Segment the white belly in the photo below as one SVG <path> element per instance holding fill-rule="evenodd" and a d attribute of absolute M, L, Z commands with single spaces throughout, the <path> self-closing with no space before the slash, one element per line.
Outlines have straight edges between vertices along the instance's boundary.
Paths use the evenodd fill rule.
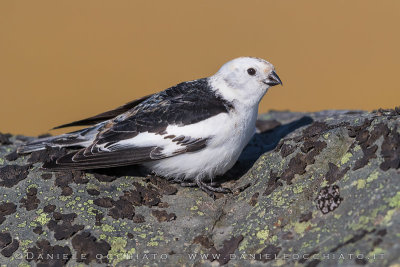
<path fill-rule="evenodd" d="M 207 147 L 198 151 L 186 153 L 160 160 L 146 163 L 144 165 L 159 175 L 179 181 L 191 181 L 197 178 L 209 178 L 211 179 L 217 175 L 222 175 L 234 165 L 244 148 L 254 134 L 255 130 L 255 124 L 257 117 L 257 107 L 250 112 L 245 110 L 235 110 L 229 113 L 222 113 L 207 120 L 197 123 L 196 127 L 192 127 L 183 132 L 181 127 L 176 126 L 167 128 L 168 134 L 183 135 L 195 138 L 200 138 L 206 136 L 213 136 L 208 142 Z"/>

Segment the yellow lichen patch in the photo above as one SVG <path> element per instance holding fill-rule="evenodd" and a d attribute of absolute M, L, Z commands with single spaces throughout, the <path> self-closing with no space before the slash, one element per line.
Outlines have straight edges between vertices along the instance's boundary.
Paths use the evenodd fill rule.
<path fill-rule="evenodd" d="M 360 216 L 358 222 L 354 223 L 353 223 L 350 225 L 349 226 L 352 230 L 357 231 L 357 230 L 367 228 L 367 226 L 370 221 L 370 219 L 368 217 L 364 216 Z"/>
<path fill-rule="evenodd" d="M 105 224 L 102 224 L 102 228 L 101 226 L 103 232 L 114 232 L 115 230 L 115 228 L 113 226 Z"/>
<path fill-rule="evenodd" d="M 26 221 L 23 222 L 17 225 L 17 227 L 22 228 L 26 227 L 27 224 Z"/>
<path fill-rule="evenodd" d="M 367 259 L 368 257 L 369 262 L 380 261 L 384 255 L 386 251 L 379 247 L 375 247 L 372 251 L 367 254 Z"/>
<path fill-rule="evenodd" d="M 94 216 L 97 214 L 93 211 L 96 211 L 96 209 L 90 206 L 89 206 L 87 210 L 87 214 Z"/>
<path fill-rule="evenodd" d="M 344 155 L 343 156 L 340 161 L 341 163 L 341 165 L 343 165 L 347 163 L 353 155 L 349 152 L 348 152 Z"/>
<path fill-rule="evenodd" d="M 120 237 L 110 237 L 108 240 L 110 244 L 111 248 L 111 249 L 108 254 L 108 257 L 112 259 L 113 266 L 114 266 L 118 265 L 116 264 L 124 260 L 127 253 L 126 252 L 125 248 L 127 244 L 127 242 L 124 238 Z"/>
<path fill-rule="evenodd" d="M 30 244 L 34 242 L 31 240 L 22 240 L 24 241 L 20 241 L 21 248 L 22 247 L 26 247 L 30 245 Z"/>
<path fill-rule="evenodd" d="M 27 193 L 28 192 L 30 188 L 37 188 L 39 187 L 35 184 L 30 184 L 26 189 Z"/>
<path fill-rule="evenodd" d="M 311 227 L 311 222 L 307 221 L 309 222 L 305 222 L 299 223 L 301 222 L 296 222 L 294 225 L 294 230 L 297 234 L 302 235 L 304 235 L 305 231 L 309 230 Z"/>
<path fill-rule="evenodd" d="M 398 193 L 393 197 L 389 199 L 388 203 L 390 207 L 396 208 L 400 208 L 400 192 L 396 192 Z"/>
<path fill-rule="evenodd" d="M 86 189 L 94 189 L 99 190 L 99 187 L 95 184 L 89 183 L 86 185 Z"/>
<path fill-rule="evenodd" d="M 322 187 L 328 186 L 328 181 L 325 179 L 324 179 L 321 184 L 321 188 Z"/>
<path fill-rule="evenodd" d="M 368 177 L 367 180 L 368 183 L 373 181 L 377 179 L 379 175 L 379 172 L 377 171 L 372 172 Z"/>
<path fill-rule="evenodd" d="M 245 238 L 240 244 L 238 250 L 241 251 L 245 251 L 247 248 L 248 243 L 248 239 Z"/>
<path fill-rule="evenodd" d="M 141 234 L 138 235 L 138 236 L 144 239 L 148 236 L 147 235 L 143 233 Z"/>
<path fill-rule="evenodd" d="M 312 229 L 308 230 L 313 233 L 316 232 L 320 232 L 321 230 L 321 228 L 319 227 L 315 227 L 311 228 L 312 226 L 309 227 Z M 320 235 L 319 233 L 318 235 Z"/>
<path fill-rule="evenodd" d="M 293 188 L 293 192 L 296 194 L 302 193 L 303 192 L 303 188 L 302 185 L 296 184 Z"/>
<path fill-rule="evenodd" d="M 72 207 L 74 207 L 76 203 L 76 200 L 71 200 L 73 201 L 68 202 L 66 205 L 67 208 Z"/>
<path fill-rule="evenodd" d="M 274 203 L 275 206 L 279 207 L 283 206 L 284 202 L 285 204 L 285 199 L 283 198 L 281 194 L 274 194 L 272 197 L 272 199 Z"/>
<path fill-rule="evenodd" d="M 364 188 L 366 184 L 366 180 L 362 179 L 358 179 L 356 183 L 357 185 L 357 189 L 362 189 Z"/>
<path fill-rule="evenodd" d="M 278 258 L 275 262 L 274 266 L 283 266 L 287 264 L 286 261 L 280 258 Z"/>
<path fill-rule="evenodd" d="M 71 196 L 59 196 L 59 200 L 64 202 L 71 198 Z"/>
<path fill-rule="evenodd" d="M 158 246 L 159 243 L 156 241 L 151 241 L 147 243 L 147 246 L 152 247 Z"/>
<path fill-rule="evenodd" d="M 40 223 L 42 226 L 46 224 L 50 221 L 51 218 L 48 217 L 46 213 L 41 213 L 39 216 L 34 219 L 34 221 Z"/>
<path fill-rule="evenodd" d="M 394 215 L 395 211 L 395 209 L 391 210 L 387 211 L 387 212 L 383 219 L 382 223 L 386 225 L 387 225 L 391 224 L 393 215 Z"/>
<path fill-rule="evenodd" d="M 267 239 L 269 235 L 269 230 L 266 226 L 266 228 L 257 232 L 256 235 L 257 238 L 260 239 L 260 244 L 263 244 Z"/>
<path fill-rule="evenodd" d="M 258 215 L 261 219 L 262 218 L 265 216 L 265 212 L 266 212 L 264 208 Z"/>

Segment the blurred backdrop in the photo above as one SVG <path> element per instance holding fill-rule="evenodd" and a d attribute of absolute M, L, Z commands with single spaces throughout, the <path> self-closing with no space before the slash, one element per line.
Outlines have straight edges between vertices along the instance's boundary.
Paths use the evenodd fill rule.
<path fill-rule="evenodd" d="M 18 134 L 35 135 L 47 132 L 54 126 L 87 117 L 115 107 L 141 96 L 162 90 L 179 82 L 212 75 L 225 62 L 238 56 L 252 56 L 264 58 L 274 64 L 284 84 L 271 89 L 261 102 L 260 112 L 271 110 L 314 111 L 326 109 L 363 109 L 370 110 L 381 107 L 387 108 L 399 105 L 400 93 L 398 82 L 400 67 L 400 1 L 355 0 L 330 2 L 317 0 L 310 1 L 109 1 L 88 0 L 80 1 L 0 1 L 0 131 Z"/>

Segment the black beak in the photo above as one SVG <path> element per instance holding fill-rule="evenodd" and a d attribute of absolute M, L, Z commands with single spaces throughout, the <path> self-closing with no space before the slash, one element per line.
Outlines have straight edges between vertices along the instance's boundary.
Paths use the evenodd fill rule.
<path fill-rule="evenodd" d="M 279 84 L 283 85 L 282 82 L 279 77 L 275 71 L 273 71 L 269 74 L 268 79 L 265 83 L 270 86 L 274 86 Z"/>

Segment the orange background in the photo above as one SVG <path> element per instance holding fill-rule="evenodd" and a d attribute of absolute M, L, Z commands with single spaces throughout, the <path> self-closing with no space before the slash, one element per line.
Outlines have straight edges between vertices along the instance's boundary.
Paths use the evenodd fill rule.
<path fill-rule="evenodd" d="M 96 114 L 144 95 L 162 90 L 179 82 L 212 75 L 226 61 L 239 56 L 254 56 L 266 59 L 275 65 L 277 71 L 284 83 L 284 87 L 273 87 L 261 102 L 260 113 L 271 109 L 301 111 L 313 111 L 325 109 L 373 109 L 381 107 L 387 108 L 399 105 L 400 49 L 400 1 L 352 0 L 330 1 L 119 1 L 79 0 L 75 1 L 0 1 L 0 131 L 30 135 L 47 132 L 51 127 Z"/>

